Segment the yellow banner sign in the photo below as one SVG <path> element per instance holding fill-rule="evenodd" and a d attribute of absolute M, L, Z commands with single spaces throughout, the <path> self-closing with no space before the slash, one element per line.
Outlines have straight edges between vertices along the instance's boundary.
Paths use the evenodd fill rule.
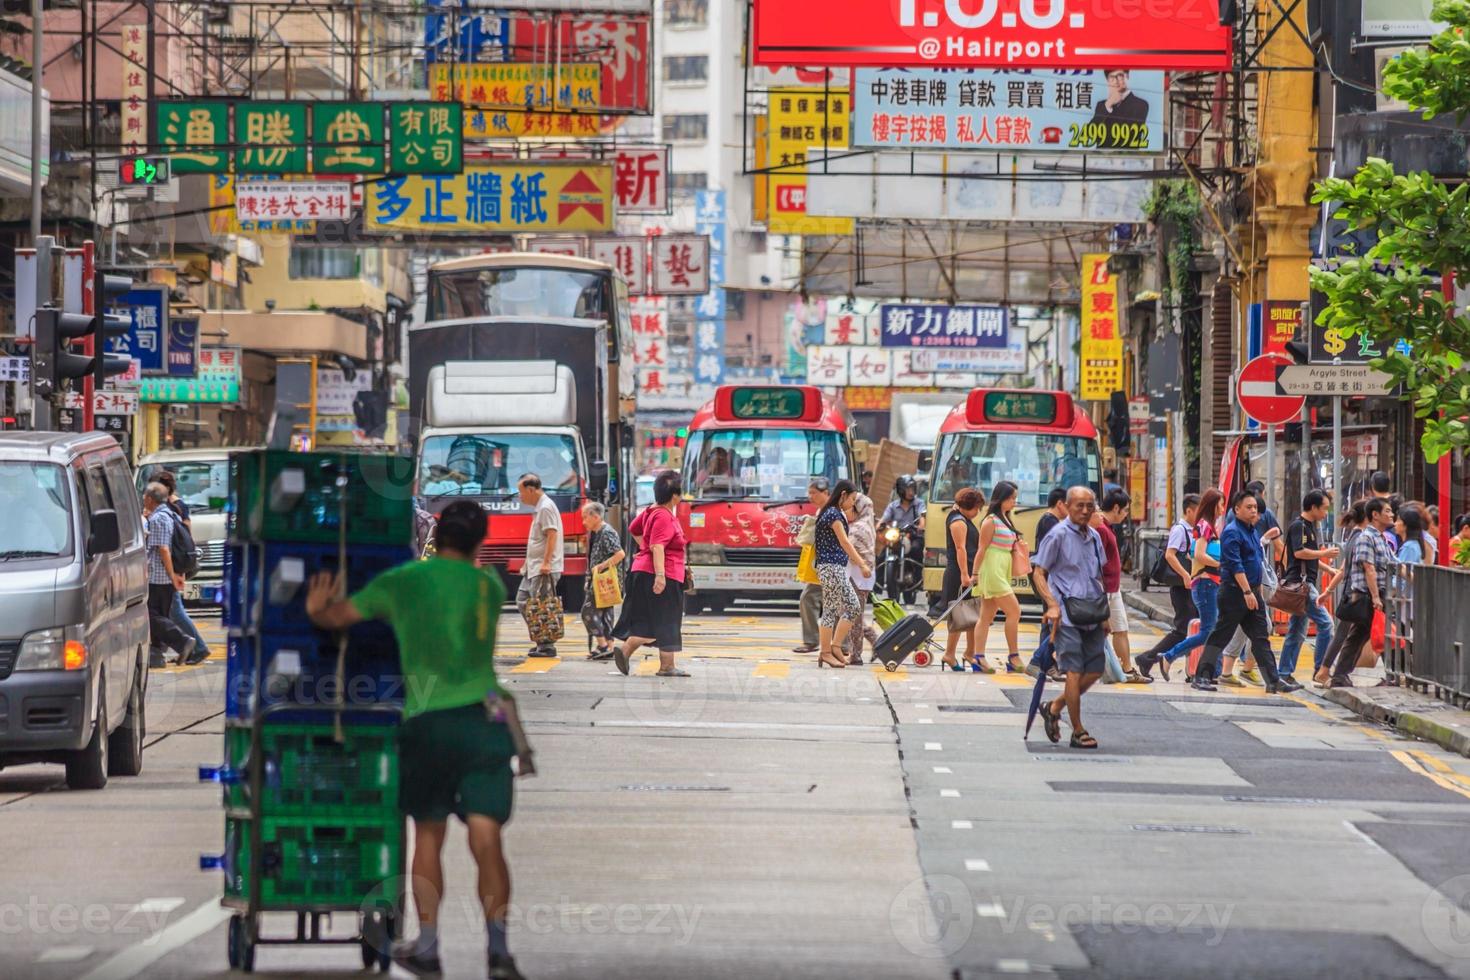
<path fill-rule="evenodd" d="M 599 110 L 602 88 L 602 65 L 598 63 L 573 63 L 557 65 L 534 63 L 488 63 L 454 64 L 438 63 L 430 65 L 430 89 L 434 101 L 458 101 L 464 103 L 464 138 L 592 138 L 601 135 Z"/>
<path fill-rule="evenodd" d="M 854 230 L 854 219 L 841 217 L 810 217 L 806 214 L 807 178 L 804 167 L 809 151 L 815 147 L 825 147 L 830 151 L 848 148 L 850 99 L 848 89 L 813 88 L 772 89 L 769 93 L 767 166 L 778 168 L 796 165 L 790 169 L 775 169 L 767 180 L 767 230 L 779 234 L 852 235 Z"/>
<path fill-rule="evenodd" d="M 1108 400 L 1113 392 L 1123 390 L 1124 380 L 1123 346 L 1118 298 L 1118 284 L 1108 269 L 1108 254 L 1084 254 L 1082 258 L 1080 399 L 1085 400 Z"/>
<path fill-rule="evenodd" d="M 587 232 L 612 230 L 614 214 L 613 165 L 600 163 L 527 162 L 468 167 L 461 174 L 425 175 L 377 179 L 366 190 L 364 204 L 365 228 L 379 232 L 419 231 L 438 234 L 534 232 Z"/>

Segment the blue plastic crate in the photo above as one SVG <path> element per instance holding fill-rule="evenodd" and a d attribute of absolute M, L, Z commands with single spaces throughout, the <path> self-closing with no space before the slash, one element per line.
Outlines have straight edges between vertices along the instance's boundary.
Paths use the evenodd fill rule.
<path fill-rule="evenodd" d="M 306 583 L 320 571 L 336 572 L 340 565 L 338 549 L 334 546 L 285 542 L 260 545 L 231 545 L 230 570 L 225 579 L 225 625 L 251 630 L 297 632 L 313 628 L 305 611 Z M 394 546 L 358 546 L 350 548 L 347 565 L 347 589 L 349 594 L 364 588 L 375 576 L 413 559 L 411 550 Z M 283 562 L 295 559 L 301 562 L 302 581 L 283 604 L 272 601 L 272 579 Z"/>
<path fill-rule="evenodd" d="M 294 634 L 268 633 L 230 637 L 228 651 L 225 699 L 228 718 L 249 718 L 257 707 L 289 703 L 312 709 L 337 703 L 336 670 L 339 646 L 334 635 L 321 631 L 305 631 Z M 386 704 L 402 706 L 404 687 L 400 663 L 392 635 L 382 624 L 362 624 L 348 633 L 345 680 L 341 698 L 348 707 Z M 268 674 L 276 657 L 284 652 L 293 653 L 299 658 L 299 673 L 289 680 L 278 680 L 282 688 L 272 691 Z"/>

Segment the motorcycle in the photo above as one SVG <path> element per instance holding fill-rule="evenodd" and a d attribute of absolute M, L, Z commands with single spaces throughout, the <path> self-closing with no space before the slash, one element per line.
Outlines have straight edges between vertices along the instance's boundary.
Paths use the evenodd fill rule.
<path fill-rule="evenodd" d="M 922 535 L 914 524 L 902 525 L 887 525 L 880 532 L 879 538 L 883 549 L 883 554 L 876 572 L 875 590 L 878 594 L 904 604 L 913 604 L 923 581 L 923 563 L 914 556 L 916 552 L 922 554 Z"/>

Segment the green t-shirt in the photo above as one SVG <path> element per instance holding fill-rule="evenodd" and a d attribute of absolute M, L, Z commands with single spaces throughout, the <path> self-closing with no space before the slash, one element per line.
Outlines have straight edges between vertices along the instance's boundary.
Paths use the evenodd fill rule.
<path fill-rule="evenodd" d="M 364 618 L 385 620 L 391 625 L 398 642 L 405 683 L 405 717 L 478 703 L 491 693 L 501 693 L 493 665 L 495 631 L 499 612 L 507 593 L 494 569 L 479 569 L 465 561 L 436 557 L 406 564 L 379 575 L 349 600 Z"/>

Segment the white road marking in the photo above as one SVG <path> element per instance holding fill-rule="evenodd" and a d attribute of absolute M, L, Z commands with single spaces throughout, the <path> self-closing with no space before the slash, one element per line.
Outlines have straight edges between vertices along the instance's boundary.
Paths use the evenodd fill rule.
<path fill-rule="evenodd" d="M 918 720 L 917 724 L 933 724 L 933 720 L 929 718 L 922 718 Z"/>
<path fill-rule="evenodd" d="M 953 820 L 950 827 L 954 830 L 968 830 L 973 829 L 973 823 L 969 820 Z"/>
<path fill-rule="evenodd" d="M 983 918 L 1005 918 L 1005 911 L 1003 907 L 1000 903 L 990 903 L 976 906 L 976 915 Z"/>
<path fill-rule="evenodd" d="M 230 917 L 231 913 L 214 900 L 197 908 L 171 925 L 138 943 L 123 950 L 82 976 L 79 980 L 127 980 L 144 972 L 147 968 L 173 951 L 189 943 L 213 929 Z"/>
<path fill-rule="evenodd" d="M 960 798 L 961 795 L 959 790 L 955 789 L 940 789 L 940 796 L 943 798 Z"/>
<path fill-rule="evenodd" d="M 935 766 L 931 768 L 934 774 L 952 774 L 951 768 L 944 766 Z"/>
<path fill-rule="evenodd" d="M 182 897 L 158 897 L 146 899 L 136 906 L 136 911 L 144 913 L 168 913 L 183 905 L 185 901 Z"/>
<path fill-rule="evenodd" d="M 996 962 L 996 970 L 1001 973 L 1018 974 L 1028 974 L 1033 972 L 1033 968 L 1029 961 L 1024 959 L 1005 959 Z"/>
<path fill-rule="evenodd" d="M 75 962 L 88 958 L 94 951 L 94 947 L 68 946 L 60 946 L 50 948 L 42 952 L 36 959 L 36 963 L 64 963 Z"/>
<path fill-rule="evenodd" d="M 924 747 L 926 751 L 942 751 L 942 744 L 938 742 L 926 742 Z"/>
<path fill-rule="evenodd" d="M 987 860 L 981 859 L 970 858 L 965 860 L 965 867 L 967 871 L 978 872 L 987 872 L 991 870 L 990 866 Z"/>

